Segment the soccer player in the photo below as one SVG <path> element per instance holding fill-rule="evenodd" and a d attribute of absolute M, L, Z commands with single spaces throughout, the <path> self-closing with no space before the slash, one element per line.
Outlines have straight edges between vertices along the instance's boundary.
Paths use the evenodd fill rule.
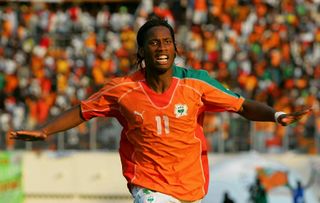
<path fill-rule="evenodd" d="M 51 135 L 74 127 L 85 121 L 95 117 L 116 117 L 123 127 L 119 151 L 123 170 L 123 174 L 127 181 L 135 203 L 151 202 L 158 203 L 183 203 L 188 202 L 199 203 L 206 194 L 208 189 L 208 163 L 205 139 L 202 129 L 202 122 L 205 111 L 218 112 L 227 111 L 237 113 L 250 120 L 276 122 L 285 126 L 300 119 L 303 115 L 307 114 L 310 108 L 299 112 L 289 113 L 277 112 L 272 108 L 262 103 L 248 100 L 225 88 L 218 82 L 210 77 L 206 71 L 200 70 L 187 69 L 174 65 L 174 61 L 177 51 L 173 29 L 166 21 L 158 19 L 151 19 L 140 28 L 137 34 L 138 51 L 137 55 L 139 69 L 130 75 L 113 79 L 100 90 L 87 99 L 48 122 L 40 129 L 28 131 L 22 130 L 9 133 L 11 138 L 29 141 L 38 140 L 44 140 Z"/>

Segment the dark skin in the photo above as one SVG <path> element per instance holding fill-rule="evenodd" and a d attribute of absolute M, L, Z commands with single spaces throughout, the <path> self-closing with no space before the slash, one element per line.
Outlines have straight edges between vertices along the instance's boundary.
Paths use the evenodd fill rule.
<path fill-rule="evenodd" d="M 143 47 L 139 48 L 140 54 L 145 58 L 146 68 L 146 80 L 148 84 L 154 91 L 158 93 L 162 93 L 169 88 L 172 80 L 172 66 L 174 61 L 175 55 L 175 46 L 169 30 L 166 27 L 160 26 L 152 28 L 148 31 L 146 42 Z"/>
<path fill-rule="evenodd" d="M 139 53 L 144 57 L 146 66 L 145 73 L 147 83 L 156 93 L 162 93 L 168 89 L 172 81 L 172 76 L 173 72 L 172 68 L 176 54 L 175 45 L 170 33 L 169 29 L 163 26 L 156 26 L 148 30 L 146 40 L 143 46 L 138 49 Z M 80 105 L 77 105 L 51 120 L 38 130 L 23 130 L 10 132 L 10 138 L 28 141 L 45 140 L 49 136 L 56 133 L 67 130 L 76 126 L 85 121 L 81 116 L 81 109 Z M 256 121 L 264 121 L 275 122 L 274 118 L 275 110 L 263 103 L 255 101 L 245 100 L 241 108 L 237 113 L 249 120 Z M 284 126 L 288 125 L 297 121 L 310 112 L 312 108 L 305 108 L 304 110 L 279 116 L 278 119 L 278 123 Z"/>

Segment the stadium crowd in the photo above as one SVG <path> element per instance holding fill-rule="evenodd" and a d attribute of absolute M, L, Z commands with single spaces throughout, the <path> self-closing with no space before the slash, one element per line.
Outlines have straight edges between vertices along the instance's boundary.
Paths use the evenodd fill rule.
<path fill-rule="evenodd" d="M 250 123 L 235 114 L 207 114 L 204 127 L 210 149 L 214 151 L 233 151 L 256 149 L 263 152 L 287 149 L 305 153 L 316 153 L 320 140 L 320 0 L 232 0 L 158 1 L 144 0 L 134 5 L 125 1 L 112 7 L 105 3 L 1 3 L 0 10 L 0 149 L 23 149 L 25 144 L 6 139 L 9 129 L 30 129 L 42 124 L 48 118 L 55 115 L 85 98 L 98 89 L 111 77 L 127 74 L 136 67 L 136 54 L 135 33 L 150 15 L 163 16 L 175 28 L 179 53 L 176 61 L 177 65 L 198 69 L 205 69 L 215 78 L 229 88 L 245 97 L 265 102 L 278 110 L 289 112 L 299 109 L 304 105 L 313 106 L 313 112 L 301 122 L 286 128 L 270 123 Z M 117 149 L 119 125 L 111 119 L 104 118 L 80 126 L 67 132 L 66 141 L 67 148 L 89 149 L 89 134 L 97 134 L 97 148 Z M 39 148 L 57 149 L 57 137 L 45 143 L 40 143 Z"/>

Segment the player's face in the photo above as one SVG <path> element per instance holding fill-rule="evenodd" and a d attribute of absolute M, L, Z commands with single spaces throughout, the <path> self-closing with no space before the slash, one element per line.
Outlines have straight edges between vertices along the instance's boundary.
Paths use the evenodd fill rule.
<path fill-rule="evenodd" d="M 172 66 L 174 61 L 175 55 L 175 47 L 174 42 L 169 29 L 167 27 L 161 26 L 157 26 L 148 30 L 146 37 L 146 41 L 142 50 L 141 50 L 143 55 L 145 59 L 146 67 L 159 73 L 163 73 L 170 69 L 171 69 Z"/>

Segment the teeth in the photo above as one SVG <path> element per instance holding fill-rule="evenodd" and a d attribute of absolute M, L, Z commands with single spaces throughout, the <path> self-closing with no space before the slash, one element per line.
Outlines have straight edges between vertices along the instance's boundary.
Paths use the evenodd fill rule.
<path fill-rule="evenodd" d="M 156 59 L 159 64 L 164 64 L 162 65 L 167 64 L 168 60 L 168 56 L 164 55 L 160 55 L 162 56 L 158 56 L 157 59 Z"/>
<path fill-rule="evenodd" d="M 166 59 L 168 59 L 168 57 L 164 55 L 158 57 L 157 58 L 161 60 Z"/>

